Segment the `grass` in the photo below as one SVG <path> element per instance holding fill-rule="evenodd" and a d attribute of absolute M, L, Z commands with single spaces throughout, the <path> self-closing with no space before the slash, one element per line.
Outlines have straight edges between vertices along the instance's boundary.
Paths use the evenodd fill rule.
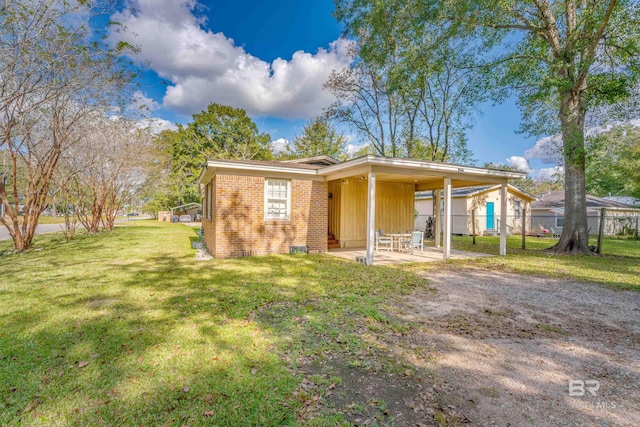
<path fill-rule="evenodd" d="M 476 245 L 472 245 L 472 236 L 453 236 L 453 246 L 458 249 L 495 254 L 497 254 L 499 249 L 499 236 L 476 236 Z M 602 251 L 603 255 L 626 256 L 640 258 L 640 240 L 613 238 L 604 238 L 602 245 Z M 554 245 L 557 241 L 557 239 L 526 236 L 526 249 L 540 251 L 546 249 Z M 514 250 L 510 252 L 515 253 L 522 248 L 522 236 L 512 236 L 507 238 L 507 248 Z M 597 238 L 593 237 L 589 241 L 590 245 L 596 246 Z"/>
<path fill-rule="evenodd" d="M 556 241 L 551 239 L 527 237 L 527 250 L 521 250 L 521 237 L 507 237 L 507 257 L 489 257 L 470 260 L 450 261 L 450 268 L 464 268 L 471 267 L 533 275 L 542 275 L 550 277 L 598 283 L 616 289 L 640 291 L 640 241 L 616 239 L 605 239 L 602 246 L 619 255 L 583 256 L 554 256 L 541 251 L 551 246 Z M 498 254 L 499 248 L 499 237 L 476 237 L 477 244 L 473 246 L 471 237 L 463 236 L 457 236 L 453 238 L 453 249 L 492 254 Z M 439 265 L 415 267 L 420 269 L 443 268 Z"/>
<path fill-rule="evenodd" d="M 483 268 L 599 282 L 616 288 L 640 290 L 640 262 L 630 257 L 552 257 L 537 250 L 517 250 L 517 239 L 509 239 L 509 256 L 395 267 L 368 267 L 327 256 L 290 255 L 196 262 L 190 242 L 198 239 L 194 229 L 182 225 L 137 220 L 100 235 L 79 234 L 68 244 L 59 233 L 37 236 L 34 250 L 12 255 L 10 241 L 0 243 L 0 425 L 223 425 L 339 425 L 349 421 L 347 413 L 322 411 L 317 402 L 341 387 L 341 375 L 366 375 L 369 380 L 377 371 L 397 376 L 378 380 L 408 382 L 407 369 L 419 370 L 386 346 L 384 337 L 410 335 L 415 325 L 387 314 L 398 297 L 420 289 L 427 293 L 430 287 L 413 270 Z M 340 365 L 340 375 L 323 376 L 309 366 Z M 386 404 L 378 402 L 372 410 L 384 423 L 394 423 L 385 416 Z M 364 410 L 373 406 L 354 397 L 347 406 Z M 474 248 L 488 253 L 496 243 L 486 240 Z M 457 248 L 474 249 L 463 239 L 456 239 Z M 503 317 L 509 313 L 485 308 L 485 313 Z M 531 247 L 549 243 L 529 241 Z"/>
<path fill-rule="evenodd" d="M 312 389 L 298 366 L 305 358 L 322 358 L 329 354 L 366 365 L 372 360 L 382 360 L 387 370 L 405 370 L 370 339 L 371 331 L 394 333 L 408 327 L 381 314 L 395 296 L 408 293 L 425 282 L 413 273 L 382 267 L 369 268 L 329 257 L 297 255 L 196 262 L 189 242 L 197 238 L 193 229 L 181 225 L 139 220 L 102 235 L 80 234 L 69 244 L 58 234 L 38 236 L 34 251 L 10 255 L 10 242 L 0 242 L 0 394 L 0 425 L 290 425 L 312 423 L 302 416 L 337 379 L 315 381 Z M 316 415 L 313 425 L 344 423 L 342 414 Z"/>

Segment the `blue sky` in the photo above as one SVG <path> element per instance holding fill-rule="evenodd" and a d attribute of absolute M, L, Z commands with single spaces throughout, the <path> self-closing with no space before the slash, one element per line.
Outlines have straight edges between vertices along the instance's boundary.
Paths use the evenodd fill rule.
<path fill-rule="evenodd" d="M 111 17 L 128 28 L 126 32 L 111 35 L 115 39 L 124 39 L 140 47 L 141 53 L 135 59 L 148 65 L 139 80 L 140 85 L 139 102 L 149 107 L 151 116 L 157 119 L 161 126 L 169 126 L 173 123 L 187 123 L 193 113 L 199 112 L 212 101 L 244 108 L 262 130 L 270 134 L 273 140 L 284 139 L 290 140 L 300 132 L 305 122 L 320 113 L 334 98 L 321 88 L 332 69 L 348 66 L 350 59 L 346 52 L 344 41 L 340 39 L 341 28 L 332 15 L 333 0 L 230 1 L 160 0 L 127 0 L 125 9 Z M 526 164 L 525 157 L 537 176 L 539 169 L 553 166 L 542 161 L 535 139 L 516 134 L 521 115 L 512 99 L 495 107 L 488 103 L 480 106 L 482 113 L 476 117 L 473 128 L 469 133 L 469 145 L 480 165 L 485 162 Z"/>

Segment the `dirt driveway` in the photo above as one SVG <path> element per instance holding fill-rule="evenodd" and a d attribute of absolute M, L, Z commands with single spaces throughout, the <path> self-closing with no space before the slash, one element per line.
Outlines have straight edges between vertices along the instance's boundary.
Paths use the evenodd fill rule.
<path fill-rule="evenodd" d="M 423 291 L 402 299 L 392 314 L 416 325 L 411 336 L 397 336 L 397 351 L 417 367 L 433 373 L 433 387 L 426 387 L 430 397 L 441 411 L 440 418 L 450 424 L 472 423 L 478 425 L 522 426 L 559 425 L 640 425 L 640 293 L 610 290 L 599 285 L 481 270 L 430 272 L 428 279 L 435 292 Z"/>

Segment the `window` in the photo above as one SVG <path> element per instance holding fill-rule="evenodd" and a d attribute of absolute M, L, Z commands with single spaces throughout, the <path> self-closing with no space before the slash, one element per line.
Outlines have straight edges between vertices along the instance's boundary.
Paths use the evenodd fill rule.
<path fill-rule="evenodd" d="M 206 200 L 206 216 L 209 221 L 213 220 L 212 219 L 212 186 L 210 182 L 208 185 L 207 183 Z"/>
<path fill-rule="evenodd" d="M 514 219 L 516 219 L 516 220 L 521 218 L 521 202 L 520 200 L 516 200 L 515 202 L 514 200 Z"/>
<path fill-rule="evenodd" d="M 270 220 L 286 220 L 290 219 L 290 181 L 282 179 L 265 179 L 265 219 Z"/>
<path fill-rule="evenodd" d="M 556 216 L 556 227 L 563 227 L 564 217 L 562 216 Z"/>

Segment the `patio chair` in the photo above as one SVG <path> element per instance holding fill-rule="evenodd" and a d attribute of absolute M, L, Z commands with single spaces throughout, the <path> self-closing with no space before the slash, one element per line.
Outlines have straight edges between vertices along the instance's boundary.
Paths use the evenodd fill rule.
<path fill-rule="evenodd" d="M 420 248 L 422 253 L 424 252 L 424 232 L 420 231 L 412 231 L 410 239 L 401 240 L 400 244 L 402 249 L 409 251 L 413 254 L 413 248 Z"/>
<path fill-rule="evenodd" d="M 378 250 L 381 246 L 389 251 L 393 251 L 393 241 L 391 237 L 388 237 L 384 236 L 384 234 L 383 230 L 376 230 L 375 237 L 375 251 L 378 252 Z"/>
<path fill-rule="evenodd" d="M 563 228 L 561 227 L 551 227 L 551 231 L 553 239 L 554 238 L 558 238 L 561 236 Z"/>

